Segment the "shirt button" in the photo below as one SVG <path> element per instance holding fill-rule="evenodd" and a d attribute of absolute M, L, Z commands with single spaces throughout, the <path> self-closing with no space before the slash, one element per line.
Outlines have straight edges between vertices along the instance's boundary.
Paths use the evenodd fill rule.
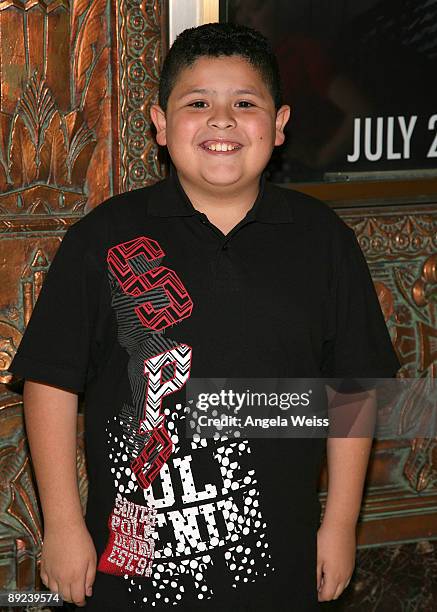
<path fill-rule="evenodd" d="M 222 248 L 222 250 L 228 250 L 229 246 L 228 248 L 228 245 L 224 245 Z"/>

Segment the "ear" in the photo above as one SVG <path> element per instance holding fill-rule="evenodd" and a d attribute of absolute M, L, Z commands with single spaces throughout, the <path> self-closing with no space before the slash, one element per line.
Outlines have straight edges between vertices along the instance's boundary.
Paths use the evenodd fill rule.
<path fill-rule="evenodd" d="M 165 113 L 159 105 L 153 104 L 150 109 L 150 116 L 156 128 L 156 140 L 159 145 L 164 146 L 166 145 L 166 118 Z"/>
<path fill-rule="evenodd" d="M 284 129 L 290 117 L 291 109 L 289 105 L 282 105 L 278 111 L 276 115 L 275 128 L 276 133 L 275 136 L 275 146 L 282 145 L 285 139 Z"/>

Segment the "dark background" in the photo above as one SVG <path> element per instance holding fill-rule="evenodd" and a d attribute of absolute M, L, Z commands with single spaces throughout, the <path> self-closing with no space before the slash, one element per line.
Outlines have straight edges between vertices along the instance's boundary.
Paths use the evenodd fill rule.
<path fill-rule="evenodd" d="M 429 118 L 437 112 L 437 0 L 232 0 L 220 0 L 220 20 L 251 25 L 269 38 L 278 56 L 283 84 L 284 102 L 292 106 L 292 114 L 287 131 L 287 143 L 275 150 L 269 169 L 269 178 L 277 182 L 330 180 L 346 178 L 335 174 L 403 171 L 436 168 L 437 159 L 427 159 L 427 153 L 436 135 L 437 125 L 431 132 L 428 126 Z M 369 161 L 363 157 L 355 163 L 347 162 L 347 155 L 353 151 L 353 121 L 355 117 L 384 117 L 384 153 L 379 161 Z M 410 159 L 388 160 L 386 138 L 387 117 L 394 117 L 394 152 L 403 152 L 403 141 L 396 117 L 403 116 L 408 122 L 411 115 L 418 115 L 412 142 Z M 374 120 L 372 131 L 372 151 L 376 146 L 376 129 Z"/>

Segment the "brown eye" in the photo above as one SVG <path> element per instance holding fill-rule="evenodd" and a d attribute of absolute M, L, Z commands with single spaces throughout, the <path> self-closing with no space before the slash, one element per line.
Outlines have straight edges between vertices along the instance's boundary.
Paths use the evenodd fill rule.
<path fill-rule="evenodd" d="M 246 101 L 242 101 L 238 102 L 239 105 L 243 104 L 244 105 L 249 105 L 247 106 L 243 106 L 243 108 L 248 108 L 254 106 L 254 104 L 250 102 Z"/>
<path fill-rule="evenodd" d="M 189 104 L 189 106 L 196 108 L 205 108 L 202 106 L 196 106 L 199 105 L 203 105 L 207 104 L 203 101 L 196 101 Z"/>

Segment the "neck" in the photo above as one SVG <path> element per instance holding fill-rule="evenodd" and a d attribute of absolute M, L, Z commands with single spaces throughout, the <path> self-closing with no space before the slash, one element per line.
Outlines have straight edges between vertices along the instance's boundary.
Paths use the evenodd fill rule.
<path fill-rule="evenodd" d="M 214 187 L 209 189 L 192 183 L 182 175 L 178 173 L 179 182 L 190 200 L 195 209 L 209 216 L 221 217 L 230 219 L 241 215 L 241 219 L 251 209 L 258 195 L 260 186 L 260 180 L 256 181 L 244 186 L 234 187 L 228 187 L 218 190 Z"/>

